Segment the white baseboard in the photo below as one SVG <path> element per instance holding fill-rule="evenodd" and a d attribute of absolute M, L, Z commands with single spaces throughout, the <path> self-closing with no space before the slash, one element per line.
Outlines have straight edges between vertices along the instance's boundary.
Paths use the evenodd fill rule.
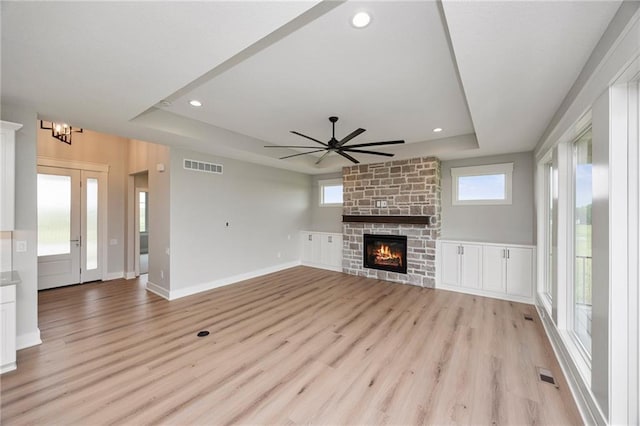
<path fill-rule="evenodd" d="M 593 425 L 608 425 L 604 415 L 600 409 L 591 390 L 582 379 L 569 354 L 555 325 L 544 309 L 541 305 L 542 301 L 538 300 L 539 303 L 535 305 L 547 336 L 565 377 L 567 381 L 574 400 L 582 417 L 584 424 Z"/>
<path fill-rule="evenodd" d="M 528 304 L 534 304 L 533 298 L 530 298 L 521 296 L 511 295 L 504 293 L 496 293 L 485 291 L 481 289 L 475 289 L 463 287 L 453 286 L 449 286 L 437 283 L 436 284 L 435 288 L 445 290 L 468 294 L 485 297 L 503 300 L 516 302 Z"/>
<path fill-rule="evenodd" d="M 342 266 L 338 266 L 328 265 L 317 263 L 305 261 L 304 261 L 300 263 L 302 264 L 300 265 L 307 266 L 322 269 L 334 271 L 339 272 L 343 272 Z"/>
<path fill-rule="evenodd" d="M 6 364 L 0 367 L 0 374 L 3 374 L 7 372 L 16 370 L 17 369 L 17 365 L 16 362 L 11 362 L 13 363 Z"/>
<path fill-rule="evenodd" d="M 40 331 L 38 327 L 35 332 L 29 333 L 24 334 L 16 336 L 16 350 L 19 350 L 38 345 L 43 343 L 40 336 Z"/>
<path fill-rule="evenodd" d="M 102 281 L 107 281 L 124 278 L 124 272 L 122 271 L 117 272 L 107 273 L 103 275 Z"/>
<path fill-rule="evenodd" d="M 125 279 L 129 280 L 131 279 L 135 279 L 136 277 L 136 276 L 135 272 L 126 272 L 125 277 Z"/>
<path fill-rule="evenodd" d="M 146 288 L 149 291 L 165 299 L 170 300 L 170 291 L 150 281 L 147 281 Z"/>
<path fill-rule="evenodd" d="M 170 291 L 169 300 L 173 300 L 213 289 L 243 281 L 290 268 L 301 265 L 300 261 L 293 261 L 291 262 L 285 263 L 245 273 L 225 278 L 180 289 Z"/>

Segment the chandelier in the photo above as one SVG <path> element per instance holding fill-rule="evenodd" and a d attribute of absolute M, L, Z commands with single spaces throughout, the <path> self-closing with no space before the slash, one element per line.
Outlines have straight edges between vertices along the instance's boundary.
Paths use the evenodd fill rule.
<path fill-rule="evenodd" d="M 51 135 L 62 142 L 66 143 L 71 145 L 72 141 L 72 133 L 82 133 L 84 129 L 80 128 L 74 128 L 69 125 L 65 123 L 47 122 L 40 120 L 40 129 L 51 130 Z"/>

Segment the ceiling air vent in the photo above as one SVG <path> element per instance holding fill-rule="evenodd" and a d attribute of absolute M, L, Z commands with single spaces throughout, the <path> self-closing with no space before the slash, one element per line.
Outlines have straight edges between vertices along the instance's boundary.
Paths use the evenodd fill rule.
<path fill-rule="evenodd" d="M 188 159 L 184 159 L 184 169 L 203 172 L 210 173 L 219 174 L 223 174 L 223 165 L 205 162 Z"/>

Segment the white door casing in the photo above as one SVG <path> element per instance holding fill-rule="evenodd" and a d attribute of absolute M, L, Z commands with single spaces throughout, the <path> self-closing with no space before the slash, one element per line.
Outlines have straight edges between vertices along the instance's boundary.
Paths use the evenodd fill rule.
<path fill-rule="evenodd" d="M 38 262 L 38 289 L 45 289 L 102 279 L 106 268 L 105 242 L 106 232 L 107 173 L 99 167 L 90 167 L 97 170 L 81 170 L 76 164 L 71 164 L 71 168 L 59 167 L 57 162 L 39 159 L 39 163 L 54 163 L 55 166 L 38 166 L 38 203 L 39 227 L 47 212 L 44 208 L 47 202 L 53 205 L 53 209 L 61 207 L 65 224 L 61 226 L 51 223 L 54 233 L 58 234 L 54 243 L 58 245 L 54 248 L 50 241 L 39 241 L 47 238 L 44 233 L 39 233 Z M 51 179 L 55 188 L 63 192 L 47 193 L 47 184 L 42 182 Z"/>

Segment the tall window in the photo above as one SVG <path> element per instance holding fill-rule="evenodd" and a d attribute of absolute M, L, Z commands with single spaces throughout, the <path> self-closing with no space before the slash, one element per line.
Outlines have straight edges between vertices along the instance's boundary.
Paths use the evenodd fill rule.
<path fill-rule="evenodd" d="M 573 330 L 579 341 L 589 354 L 591 353 L 592 291 L 592 146 L 592 131 L 589 129 L 576 139 L 573 145 L 574 167 L 574 248 L 574 252 Z"/>
<path fill-rule="evenodd" d="M 139 194 L 139 232 L 143 233 L 147 232 L 148 214 L 147 209 L 147 192 L 141 191 Z"/>
<path fill-rule="evenodd" d="M 554 171 L 552 162 L 545 163 L 545 216 L 545 272 L 543 293 L 551 302 L 552 298 L 553 272 L 553 223 L 554 211 L 553 207 L 554 191 L 555 186 L 554 182 Z"/>

